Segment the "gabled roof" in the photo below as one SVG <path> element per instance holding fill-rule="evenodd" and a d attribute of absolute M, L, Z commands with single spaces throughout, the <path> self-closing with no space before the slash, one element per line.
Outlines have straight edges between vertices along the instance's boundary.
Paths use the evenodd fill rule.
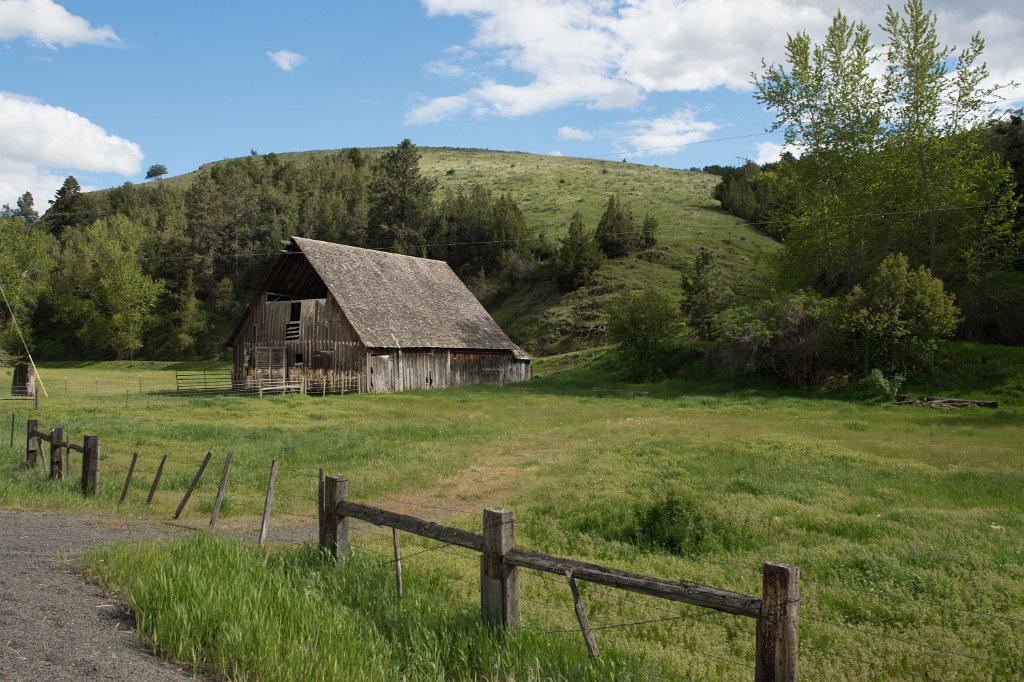
<path fill-rule="evenodd" d="M 519 359 L 529 359 L 529 355 L 513 343 L 449 266 L 442 261 L 366 249 L 293 236 L 292 243 L 306 258 L 343 311 L 364 345 L 370 348 L 419 348 L 509 350 Z"/>

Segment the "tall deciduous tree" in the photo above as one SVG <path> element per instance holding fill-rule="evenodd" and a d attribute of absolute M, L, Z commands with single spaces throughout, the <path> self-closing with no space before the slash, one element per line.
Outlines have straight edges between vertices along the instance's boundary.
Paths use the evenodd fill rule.
<path fill-rule="evenodd" d="M 153 309 L 162 290 L 162 284 L 145 275 L 137 255 L 145 234 L 143 228 L 123 216 L 116 215 L 95 222 L 84 229 L 67 234 L 61 259 L 68 267 L 61 268 L 54 291 L 54 303 L 60 318 L 74 328 L 75 334 L 84 347 L 101 356 L 112 355 L 118 359 L 131 358 L 142 345 L 144 328 L 151 318 Z"/>
<path fill-rule="evenodd" d="M 924 9 L 921 0 L 908 0 L 901 13 L 890 7 L 882 28 L 886 39 L 881 52 L 874 48 L 868 28 L 837 12 L 822 45 L 813 44 L 805 32 L 790 37 L 786 45 L 788 66 L 765 64 L 762 74 L 753 76 L 757 100 L 776 112 L 775 128 L 783 130 L 787 143 L 805 151 L 799 162 L 782 162 L 774 173 L 787 198 L 773 217 L 784 226 L 785 244 L 780 271 L 791 285 L 812 286 L 826 294 L 842 293 L 864 280 L 888 254 L 903 251 L 914 264 L 924 264 L 943 279 L 965 288 L 991 265 L 991 258 L 1020 251 L 1021 243 L 1010 231 L 1014 202 L 1008 169 L 984 153 L 978 125 L 995 90 L 985 84 L 988 72 L 981 60 L 984 44 L 977 34 L 960 53 L 937 41 L 934 13 Z"/>
<path fill-rule="evenodd" d="M 44 232 L 28 228 L 22 220 L 12 217 L 0 217 L 0 282 L 10 307 L 0 302 L 0 356 L 22 356 L 23 349 L 11 316 L 11 310 L 16 317 L 18 326 L 24 335 L 31 337 L 29 322 L 32 312 L 39 297 L 48 287 L 48 276 L 53 266 L 52 252 L 53 238 Z"/>

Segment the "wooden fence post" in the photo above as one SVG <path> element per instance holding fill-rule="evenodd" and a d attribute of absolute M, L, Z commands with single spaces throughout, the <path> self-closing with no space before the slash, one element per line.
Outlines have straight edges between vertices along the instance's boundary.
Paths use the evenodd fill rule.
<path fill-rule="evenodd" d="M 99 474 L 100 442 L 98 436 L 87 436 L 84 437 L 83 447 L 82 470 L 82 489 L 83 495 L 96 497 L 98 491 Z"/>
<path fill-rule="evenodd" d="M 396 592 L 399 598 L 403 597 L 403 582 L 402 575 L 401 556 L 399 542 L 398 529 L 392 527 L 393 551 L 393 558 L 395 566 Z"/>
<path fill-rule="evenodd" d="M 13 449 L 14 447 L 15 422 L 16 414 L 14 410 L 12 410 L 11 415 L 10 443 L 10 448 Z"/>
<path fill-rule="evenodd" d="M 796 682 L 798 677 L 799 607 L 799 567 L 766 561 L 763 567 L 763 586 L 761 615 L 757 624 L 755 672 L 755 682 Z"/>
<path fill-rule="evenodd" d="M 39 442 L 38 438 L 32 435 L 38 428 L 38 420 L 30 419 L 27 421 L 26 454 L 26 466 L 34 469 L 38 455 Z"/>
<path fill-rule="evenodd" d="M 133 452 L 132 458 L 130 464 L 118 504 L 123 503 L 126 497 L 136 464 L 138 457 L 138 452 Z"/>
<path fill-rule="evenodd" d="M 262 546 L 266 540 L 275 484 L 279 463 L 279 459 L 273 459 L 269 477 L 264 509 L 260 529 L 258 544 Z"/>
<path fill-rule="evenodd" d="M 349 555 L 349 519 L 345 516 L 338 516 L 336 509 L 337 503 L 347 499 L 349 480 L 345 477 L 326 476 L 324 484 L 324 506 L 321 548 L 327 550 L 333 559 L 347 559 Z"/>
<path fill-rule="evenodd" d="M 212 452 L 208 451 L 182 499 L 173 516 L 173 519 L 177 520 L 182 512 L 194 489 L 198 483 L 202 475 L 212 456 Z"/>
<path fill-rule="evenodd" d="M 488 624 L 504 630 L 510 629 L 518 625 L 519 616 L 518 593 L 518 568 L 504 563 L 504 556 L 515 547 L 514 511 L 502 509 L 485 509 L 483 517 L 483 551 L 481 557 L 481 608 L 484 619 Z"/>
<path fill-rule="evenodd" d="M 229 451 L 227 454 L 212 512 L 210 521 L 209 532 L 213 534 L 220 511 L 231 465 L 233 458 L 233 451 Z"/>
<path fill-rule="evenodd" d="M 150 504 L 157 489 L 168 455 L 164 454 L 160 463 L 146 501 L 146 505 Z"/>
<path fill-rule="evenodd" d="M 50 435 L 50 480 L 61 480 L 64 478 L 63 464 L 63 455 L 61 449 L 61 444 L 63 440 L 63 430 L 60 426 L 51 430 Z"/>
<path fill-rule="evenodd" d="M 318 514 L 318 546 L 325 547 L 324 524 L 324 500 L 325 478 L 324 470 L 321 466 L 319 469 L 319 474 L 317 494 Z"/>

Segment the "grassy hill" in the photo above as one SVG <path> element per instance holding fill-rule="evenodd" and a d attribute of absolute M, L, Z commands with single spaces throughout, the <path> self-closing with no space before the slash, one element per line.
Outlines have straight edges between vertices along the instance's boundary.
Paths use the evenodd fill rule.
<path fill-rule="evenodd" d="M 491 296 L 486 281 L 470 280 L 470 284 L 513 339 L 537 355 L 587 345 L 578 339 L 588 328 L 603 323 L 606 301 L 621 290 L 651 286 L 678 297 L 680 274 L 692 267 L 694 255 L 701 246 L 712 251 L 718 258 L 733 290 L 741 297 L 756 296 L 767 289 L 769 257 L 778 249 L 778 243 L 722 211 L 712 192 L 720 178 L 709 174 L 612 161 L 473 149 L 421 148 L 421 173 L 438 181 L 437 198 L 449 191 L 478 184 L 493 191 L 508 193 L 516 200 L 531 229 L 554 242 L 564 234 L 572 214 L 580 210 L 590 228 L 596 227 L 609 196 L 617 193 L 639 219 L 650 213 L 660 224 L 657 247 L 620 260 L 606 261 L 593 284 L 571 293 L 559 291 L 548 277 L 527 283 L 507 295 Z M 193 172 L 148 184 L 185 189 L 199 173 L 221 162 L 212 162 Z M 327 150 L 277 154 L 282 161 L 300 162 L 337 151 Z M 384 149 L 363 150 L 370 157 L 383 153 Z"/>

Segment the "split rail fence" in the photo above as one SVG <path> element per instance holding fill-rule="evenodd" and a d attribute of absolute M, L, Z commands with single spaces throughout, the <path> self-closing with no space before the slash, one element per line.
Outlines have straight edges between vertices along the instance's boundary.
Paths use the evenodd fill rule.
<path fill-rule="evenodd" d="M 319 491 L 320 547 L 336 560 L 348 558 L 350 551 L 350 518 L 392 529 L 397 589 L 401 590 L 401 567 L 398 530 L 480 553 L 480 589 L 481 611 L 485 621 L 500 630 L 514 629 L 519 623 L 519 588 L 518 569 L 522 567 L 565 577 L 572 595 L 578 623 L 591 656 L 597 656 L 598 650 L 575 582 L 581 580 L 604 586 L 710 609 L 756 620 L 754 682 L 795 682 L 798 678 L 799 628 L 799 567 L 766 561 L 763 567 L 761 596 L 751 596 L 687 581 L 662 579 L 516 547 L 514 511 L 504 509 L 484 509 L 482 534 L 442 525 L 420 518 L 350 501 L 348 497 L 349 483 L 347 477 L 324 477 Z"/>

